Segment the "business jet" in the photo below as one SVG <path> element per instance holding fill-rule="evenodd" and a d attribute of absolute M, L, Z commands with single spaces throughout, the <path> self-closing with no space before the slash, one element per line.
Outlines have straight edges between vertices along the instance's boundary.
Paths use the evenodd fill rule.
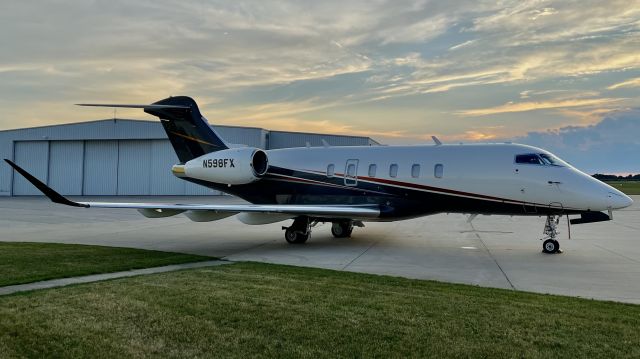
<path fill-rule="evenodd" d="M 514 143 L 446 145 L 434 137 L 435 145 L 403 146 L 338 146 L 308 147 L 268 150 L 230 145 L 211 128 L 192 98 L 181 96 L 167 98 L 149 105 L 98 104 L 78 104 L 84 106 L 139 108 L 159 118 L 180 162 L 172 167 L 173 174 L 181 179 L 240 197 L 250 203 L 233 205 L 96 202 L 76 202 L 64 197 L 11 161 L 4 160 L 55 203 L 84 208 L 121 208 L 136 209 L 145 217 L 156 218 L 174 216 L 182 213 L 195 222 L 213 221 L 234 215 L 244 224 L 257 225 L 293 220 L 290 226 L 284 228 L 286 241 L 293 244 L 306 243 L 313 227 L 319 223 L 332 223 L 331 231 L 334 237 L 350 237 L 355 226 L 362 228 L 367 221 L 396 221 L 440 213 L 464 213 L 474 217 L 478 215 L 545 216 L 543 253 L 556 253 L 560 251 L 557 228 L 561 216 L 580 216 L 569 221 L 573 224 L 588 223 L 611 220 L 613 210 L 631 206 L 632 199 L 610 186 L 595 179 L 543 149 Z"/>

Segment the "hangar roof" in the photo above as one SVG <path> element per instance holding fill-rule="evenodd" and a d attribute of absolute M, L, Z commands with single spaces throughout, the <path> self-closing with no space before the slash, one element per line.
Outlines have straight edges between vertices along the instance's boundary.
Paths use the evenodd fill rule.
<path fill-rule="evenodd" d="M 50 125 L 16 129 L 0 130 L 0 139 L 7 140 L 89 140 L 112 139 L 167 139 L 166 135 L 159 121 L 136 120 L 130 119 L 104 119 L 82 122 Z M 304 146 L 308 142 L 313 146 L 322 146 L 321 138 L 333 145 L 380 145 L 370 137 L 281 131 L 270 131 L 262 128 L 219 125 L 211 125 L 228 142 L 250 145 L 267 149 L 276 148 Z"/>

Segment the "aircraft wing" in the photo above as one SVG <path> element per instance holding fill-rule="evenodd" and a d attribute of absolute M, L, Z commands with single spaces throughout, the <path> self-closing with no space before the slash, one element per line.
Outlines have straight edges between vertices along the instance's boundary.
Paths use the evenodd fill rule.
<path fill-rule="evenodd" d="M 254 213 L 283 214 L 295 216 L 303 215 L 326 218 L 344 218 L 359 219 L 376 218 L 380 216 L 380 210 L 378 206 L 372 205 L 290 205 L 272 204 L 268 205 L 252 204 L 234 204 L 228 205 L 206 204 L 179 204 L 145 203 L 94 202 L 75 202 L 61 195 L 8 159 L 4 160 L 37 188 L 53 202 L 70 206 L 89 208 L 122 208 L 137 209 L 147 217 L 163 217 L 189 211 L 206 211 L 218 213 L 226 213 L 230 215 L 243 212 Z"/>

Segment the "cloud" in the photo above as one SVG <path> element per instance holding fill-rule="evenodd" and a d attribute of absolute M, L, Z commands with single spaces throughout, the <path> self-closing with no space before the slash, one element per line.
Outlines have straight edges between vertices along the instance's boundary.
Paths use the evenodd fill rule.
<path fill-rule="evenodd" d="M 464 42 L 453 46 L 448 49 L 451 51 L 457 50 L 471 45 L 477 40 L 469 40 Z"/>
<path fill-rule="evenodd" d="M 238 0 L 232 2 L 221 0 L 179 2 L 164 0 L 78 2 L 67 0 L 53 2 L 6 2 L 0 15 L 0 105 L 3 109 L 0 129 L 111 117 L 111 110 L 73 108 L 72 103 L 97 101 L 142 103 L 182 94 L 195 97 L 213 123 L 259 126 L 275 129 L 370 135 L 390 142 L 429 141 L 430 131 L 450 141 L 491 140 L 562 126 L 594 124 L 611 111 L 640 106 L 635 80 L 640 74 L 640 9 L 634 1 L 558 1 L 534 0 L 489 2 L 465 0 L 450 2 L 399 0 L 328 0 L 319 2 Z M 120 117 L 141 118 L 140 111 L 117 111 Z"/>
<path fill-rule="evenodd" d="M 482 116 L 518 112 L 523 112 L 548 109 L 554 109 L 578 107 L 598 107 L 615 105 L 621 102 L 624 99 L 610 98 L 595 98 L 593 99 L 576 99 L 553 101 L 507 103 L 499 106 L 459 111 L 457 114 L 465 116 Z"/>
<path fill-rule="evenodd" d="M 640 8 L 632 2 L 621 0 L 614 0 L 604 3 L 596 1 L 576 1 L 554 2 L 546 0 L 526 0 L 520 1 L 506 2 L 504 7 L 493 12 L 476 17 L 468 31 L 493 34 L 500 33 L 505 35 L 496 39 L 505 45 L 516 46 L 567 41 L 577 41 L 596 38 L 613 34 L 622 34 L 637 31 L 639 27 L 638 18 L 640 14 Z"/>
<path fill-rule="evenodd" d="M 592 174 L 597 172 L 620 173 L 640 173 L 640 162 L 637 157 L 640 151 L 640 109 L 632 109 L 624 111 L 618 111 L 611 113 L 594 125 L 584 126 L 568 126 L 553 130 L 537 132 L 530 132 L 526 136 L 514 138 L 514 142 L 523 143 L 547 149 L 576 166 L 578 168 Z"/>
<path fill-rule="evenodd" d="M 617 83 L 607 87 L 608 90 L 612 90 L 622 88 L 627 88 L 640 87 L 640 77 L 636 78 L 634 78 L 623 82 Z"/>

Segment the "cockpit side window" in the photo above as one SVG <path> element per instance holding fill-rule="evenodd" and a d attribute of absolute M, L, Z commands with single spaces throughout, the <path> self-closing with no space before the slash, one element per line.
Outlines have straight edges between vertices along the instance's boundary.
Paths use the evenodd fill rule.
<path fill-rule="evenodd" d="M 543 164 L 542 161 L 538 155 L 534 154 L 523 154 L 519 155 L 516 155 L 515 160 L 516 164 L 535 164 L 539 165 Z"/>

